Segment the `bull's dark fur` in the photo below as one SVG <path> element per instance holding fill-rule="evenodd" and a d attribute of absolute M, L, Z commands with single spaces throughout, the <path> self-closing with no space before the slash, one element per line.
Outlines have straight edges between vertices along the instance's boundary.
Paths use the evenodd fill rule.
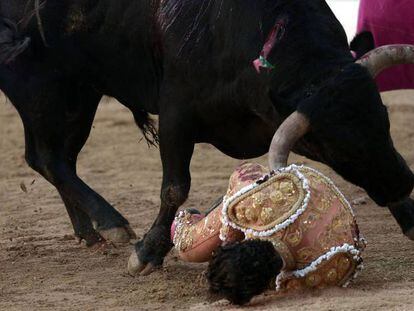
<path fill-rule="evenodd" d="M 375 48 L 375 41 L 373 35 L 370 31 L 363 31 L 355 36 L 351 42 L 350 45 L 351 50 L 355 52 L 355 55 L 357 59 L 361 58 L 364 55 Z"/>
<path fill-rule="evenodd" d="M 1 20 L 2 25 L 0 27 L 0 64 L 6 64 L 12 61 L 19 55 L 29 46 L 30 40 L 29 38 L 22 38 L 17 36 L 17 25 L 13 21 L 6 19 Z"/>
<path fill-rule="evenodd" d="M 228 245 L 218 249 L 213 258 L 209 263 L 207 277 L 210 284 L 210 290 L 216 294 L 222 295 L 235 304 L 241 305 L 249 302 L 253 296 L 260 294 L 267 289 L 271 288 L 271 280 L 274 280 L 281 270 L 283 266 L 283 261 L 270 242 L 257 240 L 252 240 L 244 242 Z"/>
<path fill-rule="evenodd" d="M 343 29 L 323 0 L 135 0 L 47 0 L 40 11 L 41 28 L 33 14 L 34 2 L 25 0 L 2 0 L 0 4 L 0 56 L 0 87 L 11 100 L 21 116 L 25 129 L 27 163 L 55 185 L 65 203 L 77 235 L 92 242 L 98 240 L 100 230 L 125 226 L 128 222 L 112 206 L 80 180 L 76 173 L 76 158 L 88 136 L 98 103 L 103 95 L 113 96 L 132 111 L 139 126 L 150 134 L 155 134 L 147 114 L 159 114 L 159 140 L 163 171 L 160 212 L 144 243 L 136 245 L 141 262 L 159 264 L 171 246 L 168 240 L 170 226 L 177 208 L 187 199 L 191 181 L 189 167 L 195 143 L 204 142 L 212 144 L 229 156 L 244 159 L 265 154 L 276 129 L 290 113 L 298 109 L 311 119 L 311 132 L 295 146 L 295 151 L 329 165 L 348 180 L 364 188 L 379 205 L 387 205 L 404 200 L 413 189 L 414 179 L 405 162 L 394 148 L 390 137 L 387 111 L 368 72 L 354 63 Z M 257 58 L 273 25 L 282 19 L 286 28 L 269 56 L 269 60 L 275 67 L 274 71 L 257 74 L 251 63 Z M 31 45 L 20 46 L 25 38 L 30 38 Z M 12 21 L 17 28 L 8 26 L 6 21 Z M 97 224 L 97 232 L 92 226 L 92 220 Z"/>

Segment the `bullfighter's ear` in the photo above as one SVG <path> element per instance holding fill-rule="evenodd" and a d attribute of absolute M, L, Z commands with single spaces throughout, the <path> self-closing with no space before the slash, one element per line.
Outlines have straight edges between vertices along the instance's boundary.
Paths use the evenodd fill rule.
<path fill-rule="evenodd" d="M 356 53 L 356 58 L 358 59 L 360 58 L 368 52 L 374 49 L 375 47 L 375 43 L 374 38 L 371 32 L 369 31 L 363 31 L 355 36 L 353 40 L 351 41 L 350 45 L 350 49 Z"/>

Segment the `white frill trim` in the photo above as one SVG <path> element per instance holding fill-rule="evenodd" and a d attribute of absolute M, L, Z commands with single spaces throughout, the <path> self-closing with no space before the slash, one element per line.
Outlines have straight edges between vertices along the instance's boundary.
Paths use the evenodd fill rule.
<path fill-rule="evenodd" d="M 347 287 L 352 280 L 356 278 L 358 274 L 363 268 L 362 260 L 361 256 L 361 251 L 356 248 L 354 245 L 345 244 L 337 247 L 331 247 L 330 251 L 313 261 L 310 265 L 303 269 L 292 271 L 283 271 L 277 276 L 276 283 L 276 290 L 280 290 L 283 281 L 292 277 L 297 278 L 301 278 L 305 277 L 310 273 L 316 271 L 321 264 L 325 261 L 329 260 L 339 253 L 347 253 L 353 255 L 353 259 L 357 264 L 354 274 L 349 279 L 342 287 Z"/>
<path fill-rule="evenodd" d="M 302 167 L 293 164 L 287 167 L 279 169 L 276 171 L 266 175 L 257 181 L 243 188 L 229 198 L 224 197 L 223 202 L 223 206 L 221 218 L 223 228 L 220 233 L 220 239 L 224 242 L 227 238 L 228 227 L 231 227 L 244 233 L 246 237 L 266 237 L 270 236 L 294 223 L 297 219 L 306 209 L 310 200 L 311 195 L 309 183 L 308 179 L 298 170 Z M 258 231 L 256 230 L 243 228 L 229 220 L 227 213 L 230 204 L 239 197 L 259 186 L 278 173 L 291 173 L 298 177 L 302 183 L 302 187 L 305 192 L 305 196 L 301 205 L 296 212 L 283 222 L 277 225 L 272 229 L 264 231 Z"/>
<path fill-rule="evenodd" d="M 222 228 L 221 226 L 219 237 L 222 242 L 226 242 L 228 238 L 228 226 L 224 224 L 224 222 L 222 219 Z"/>
<path fill-rule="evenodd" d="M 189 213 L 187 211 L 183 210 L 178 213 L 178 214 L 175 218 L 174 222 L 175 226 L 175 230 L 174 234 L 173 241 L 174 246 L 177 251 L 181 251 L 182 231 L 184 227 L 185 224 L 190 224 L 190 222 L 188 218 Z"/>
<path fill-rule="evenodd" d="M 354 218 L 355 216 L 355 214 L 353 209 L 351 205 L 348 200 L 347 200 L 343 194 L 330 178 L 324 175 L 320 172 L 313 168 L 301 165 L 302 166 L 298 166 L 299 169 L 304 168 L 305 168 L 320 176 L 324 178 L 333 189 L 337 192 L 341 199 L 345 204 L 351 213 Z"/>

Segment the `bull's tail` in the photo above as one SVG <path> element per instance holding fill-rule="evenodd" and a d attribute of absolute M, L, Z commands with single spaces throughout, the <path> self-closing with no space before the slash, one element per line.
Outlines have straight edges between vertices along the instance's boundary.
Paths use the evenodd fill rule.
<path fill-rule="evenodd" d="M 134 118 L 136 123 L 141 130 L 148 145 L 149 146 L 158 146 L 159 142 L 159 140 L 157 128 L 155 122 L 150 116 L 148 113 L 142 110 L 138 110 L 140 111 L 133 111 Z"/>
<path fill-rule="evenodd" d="M 18 55 L 25 51 L 28 46 L 30 42 L 30 38 L 27 37 L 23 38 L 19 36 L 16 23 L 8 19 L 0 18 L 0 65 L 9 63 L 15 59 Z"/>

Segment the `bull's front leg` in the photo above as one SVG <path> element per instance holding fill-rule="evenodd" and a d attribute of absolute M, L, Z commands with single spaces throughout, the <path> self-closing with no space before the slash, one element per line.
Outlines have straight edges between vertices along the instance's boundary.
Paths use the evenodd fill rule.
<path fill-rule="evenodd" d="M 128 263 L 128 270 L 131 275 L 146 275 L 162 265 L 164 258 L 173 246 L 170 235 L 170 229 L 177 210 L 186 200 L 190 189 L 191 179 L 189 167 L 194 148 L 194 142 L 192 136 L 192 132 L 191 119 L 185 118 L 182 113 L 178 117 L 176 113 L 169 113 L 164 111 L 160 116 L 159 123 L 160 151 L 163 168 L 163 179 L 161 193 L 161 207 L 158 215 L 150 230 L 147 233 L 142 240 L 137 243 Z"/>
<path fill-rule="evenodd" d="M 408 198 L 403 201 L 399 203 L 389 205 L 389 209 L 392 214 L 401 228 L 402 231 L 409 239 L 414 240 L 414 199 Z"/>

